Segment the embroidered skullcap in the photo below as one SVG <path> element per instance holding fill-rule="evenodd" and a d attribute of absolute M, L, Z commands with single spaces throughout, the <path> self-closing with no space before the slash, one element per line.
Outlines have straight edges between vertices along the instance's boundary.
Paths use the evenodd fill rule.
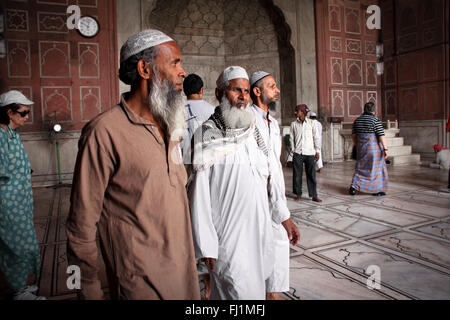
<path fill-rule="evenodd" d="M 35 103 L 34 102 L 25 97 L 20 91 L 15 90 L 11 90 L 7 92 L 0 95 L 0 107 L 3 107 L 14 103 L 20 105 L 32 105 Z"/>
<path fill-rule="evenodd" d="M 265 77 L 270 75 L 271 74 L 264 71 L 257 71 L 253 73 L 250 78 L 250 85 L 253 87 L 254 84 Z"/>
<path fill-rule="evenodd" d="M 315 112 L 311 112 L 310 115 L 310 117 L 317 117 L 317 114 Z"/>
<path fill-rule="evenodd" d="M 162 32 L 158 30 L 154 29 L 146 29 L 135 34 L 128 38 L 121 48 L 120 55 L 120 63 L 127 60 L 130 57 L 144 50 L 166 42 L 174 41 L 174 40 Z"/>
<path fill-rule="evenodd" d="M 245 69 L 239 66 L 229 66 L 220 74 L 216 82 L 217 87 L 219 88 L 226 82 L 235 79 L 241 78 L 249 80 L 248 74 L 247 73 Z"/>

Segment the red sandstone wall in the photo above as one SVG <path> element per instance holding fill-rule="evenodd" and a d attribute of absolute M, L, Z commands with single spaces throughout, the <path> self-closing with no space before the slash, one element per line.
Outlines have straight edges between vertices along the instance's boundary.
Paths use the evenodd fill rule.
<path fill-rule="evenodd" d="M 0 93 L 14 88 L 21 91 L 35 102 L 30 120 L 21 131 L 48 131 L 46 122 L 49 117 L 57 119 L 66 128 L 73 130 L 81 129 L 89 120 L 102 111 L 108 109 L 118 101 L 117 55 L 116 40 L 116 1 L 95 0 L 29 0 L 24 2 L 12 1 L 2 1 L 1 5 L 4 13 L 5 21 L 5 34 L 7 50 L 7 57 L 0 60 Z M 75 30 L 68 30 L 66 23 L 67 16 L 66 12 L 67 6 L 75 3 L 80 6 L 82 15 L 90 15 L 96 17 L 100 26 L 100 31 L 94 38 L 84 38 Z"/>
<path fill-rule="evenodd" d="M 363 105 L 370 100 L 376 102 L 381 112 L 380 96 L 381 92 L 381 77 L 376 75 L 376 44 L 379 32 L 375 30 L 369 30 L 366 26 L 367 15 L 366 10 L 370 4 L 379 4 L 377 0 L 346 1 L 341 0 L 317 0 L 315 4 L 316 16 L 318 81 L 319 99 L 319 111 L 322 115 L 327 115 L 337 121 L 352 121 L 363 112 Z"/>
<path fill-rule="evenodd" d="M 388 119 L 411 120 L 422 120 L 445 119 L 449 116 L 449 31 L 450 27 L 449 16 L 449 0 L 382 0 L 381 4 L 385 65 L 385 72 L 382 85 L 382 91 L 384 102 L 383 115 Z"/>

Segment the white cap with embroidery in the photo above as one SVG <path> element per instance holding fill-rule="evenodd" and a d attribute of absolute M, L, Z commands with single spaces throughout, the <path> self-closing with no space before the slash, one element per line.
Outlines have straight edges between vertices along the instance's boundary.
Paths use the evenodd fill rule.
<path fill-rule="evenodd" d="M 250 78 L 250 85 L 252 86 L 257 82 L 265 77 L 270 75 L 271 74 L 264 71 L 257 71 L 253 73 Z"/>
<path fill-rule="evenodd" d="M 158 30 L 154 29 L 146 29 L 135 34 L 128 38 L 121 48 L 120 53 L 120 63 L 127 60 L 130 57 L 144 50 L 166 42 L 170 42 L 174 40 L 162 32 Z"/>
<path fill-rule="evenodd" d="M 245 69 L 239 66 L 229 66 L 220 74 L 216 82 L 217 87 L 219 88 L 226 82 L 235 79 L 241 78 L 249 80 L 248 74 L 247 73 Z"/>

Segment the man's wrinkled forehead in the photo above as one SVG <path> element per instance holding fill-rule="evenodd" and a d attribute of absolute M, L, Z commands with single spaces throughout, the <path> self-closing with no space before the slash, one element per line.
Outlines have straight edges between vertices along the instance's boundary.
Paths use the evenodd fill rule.
<path fill-rule="evenodd" d="M 229 80 L 229 83 L 227 89 L 237 88 L 250 90 L 250 83 L 248 79 L 242 78 L 234 78 L 236 79 Z"/>

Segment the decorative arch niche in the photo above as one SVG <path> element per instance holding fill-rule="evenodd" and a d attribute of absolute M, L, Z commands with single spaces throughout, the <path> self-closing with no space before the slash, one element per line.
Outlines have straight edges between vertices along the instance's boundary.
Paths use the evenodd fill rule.
<path fill-rule="evenodd" d="M 147 15 L 145 23 L 149 27 L 156 28 L 165 32 L 176 40 L 183 54 L 183 64 L 187 73 L 195 73 L 201 76 L 205 84 L 204 99 L 217 106 L 214 94 L 216 80 L 221 71 L 229 65 L 239 65 L 247 69 L 249 76 L 255 71 L 264 70 L 274 74 L 281 91 L 281 98 L 275 116 L 282 121 L 291 117 L 296 100 L 295 52 L 290 42 L 291 31 L 281 10 L 270 0 L 252 0 L 246 1 L 232 0 L 157 0 L 151 12 Z"/>

